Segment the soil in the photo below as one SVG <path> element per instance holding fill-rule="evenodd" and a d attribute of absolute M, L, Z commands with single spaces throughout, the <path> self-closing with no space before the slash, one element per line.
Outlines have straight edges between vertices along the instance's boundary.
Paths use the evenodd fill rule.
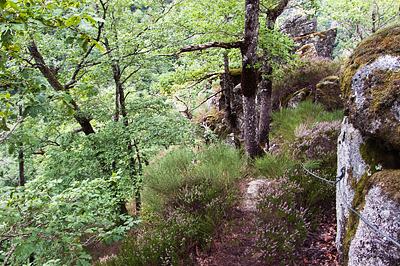
<path fill-rule="evenodd" d="M 224 229 L 218 238 L 214 240 L 213 247 L 210 252 L 197 254 L 197 262 L 196 266 L 260 266 L 281 265 L 279 260 L 267 263 L 261 261 L 257 253 L 253 253 L 251 249 L 253 241 L 248 232 L 253 229 L 251 225 L 251 219 L 253 215 L 251 212 L 236 209 L 231 220 Z M 298 260 L 293 265 L 297 265 L 301 266 L 312 265 L 335 266 L 339 265 L 337 251 L 334 243 L 336 235 L 336 222 L 333 215 L 328 215 L 308 237 L 305 241 Z"/>
<path fill-rule="evenodd" d="M 254 216 L 252 211 L 248 210 L 244 204 L 234 210 L 229 220 L 219 234 L 214 238 L 212 247 L 210 251 L 203 253 L 197 252 L 196 266 L 270 266 L 285 265 L 278 258 L 274 261 L 266 263 L 261 260 L 259 254 L 253 252 L 252 248 L 254 241 L 250 234 L 254 227 L 252 221 Z M 335 244 L 336 232 L 336 219 L 335 217 L 336 211 L 333 207 L 332 210 L 323 217 L 319 223 L 304 242 L 297 261 L 292 264 L 302 266 L 310 265 L 333 266 L 340 266 L 338 260 L 338 256 Z M 248 180 L 241 184 L 242 193 L 246 194 Z"/>

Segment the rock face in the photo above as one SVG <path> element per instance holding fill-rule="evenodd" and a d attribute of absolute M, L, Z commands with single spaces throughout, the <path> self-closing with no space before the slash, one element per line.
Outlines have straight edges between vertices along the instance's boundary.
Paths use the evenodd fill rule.
<path fill-rule="evenodd" d="M 299 15 L 292 17 L 285 21 L 280 28 L 282 29 L 280 30 L 286 33 L 292 37 L 297 37 L 307 35 L 317 31 L 317 20 L 316 18 L 310 19 L 309 16 L 305 15 Z"/>
<path fill-rule="evenodd" d="M 326 31 L 318 32 L 311 33 L 307 35 L 294 38 L 293 37 L 294 43 L 298 45 L 297 46 L 296 50 L 302 47 L 307 44 L 313 43 L 315 46 L 318 56 L 329 58 L 332 58 L 333 51 L 336 37 L 337 33 L 337 29 L 335 27 L 334 29 L 330 29 Z"/>
<path fill-rule="evenodd" d="M 346 106 L 346 116 L 342 124 L 341 132 L 338 139 L 338 175 L 341 168 L 345 167 L 345 176 L 337 185 L 337 232 L 336 243 L 340 258 L 344 265 L 356 266 L 361 265 L 400 265 L 400 248 L 367 225 L 361 218 L 347 207 L 351 206 L 374 226 L 398 242 L 400 242 L 400 148 L 400 114 L 399 109 L 400 81 L 399 77 L 400 67 L 400 26 L 393 26 L 375 34 L 358 45 L 352 56 L 348 60 L 344 68 L 341 80 L 342 91 Z"/>
<path fill-rule="evenodd" d="M 315 45 L 312 43 L 310 43 L 305 45 L 295 52 L 299 57 L 299 59 L 303 59 L 308 58 L 317 57 L 318 55 Z"/>

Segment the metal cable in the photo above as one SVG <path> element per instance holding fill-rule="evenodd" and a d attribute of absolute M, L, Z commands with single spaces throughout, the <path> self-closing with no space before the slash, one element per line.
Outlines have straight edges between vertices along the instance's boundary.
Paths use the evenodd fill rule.
<path fill-rule="evenodd" d="M 348 208 L 361 218 L 365 223 L 378 233 L 380 234 L 392 242 L 400 248 L 400 244 L 392 238 L 377 228 L 373 225 L 365 218 L 360 214 L 352 208 L 349 205 L 344 198 L 340 186 L 340 182 L 343 178 L 345 174 L 345 167 L 342 167 L 340 176 L 338 176 L 336 182 L 322 178 L 312 173 L 308 170 L 301 164 L 300 164 L 307 172 L 313 176 L 332 184 L 337 184 L 338 182 L 338 187 L 339 193 L 341 197 L 347 208 Z"/>
<path fill-rule="evenodd" d="M 307 169 L 300 163 L 300 164 L 305 171 L 306 171 L 313 176 L 327 182 L 332 184 L 336 184 L 338 181 L 335 182 L 335 181 L 328 180 L 324 178 L 318 176 L 314 174 Z"/>
<path fill-rule="evenodd" d="M 383 236 L 388 239 L 400 248 L 400 244 L 392 238 L 377 228 L 373 225 L 365 218 L 360 214 L 348 205 L 348 204 L 344 198 L 342 192 L 340 188 L 340 182 L 338 185 L 338 189 L 342 199 L 346 206 L 357 215 L 369 226 L 378 233 L 382 235 Z"/>

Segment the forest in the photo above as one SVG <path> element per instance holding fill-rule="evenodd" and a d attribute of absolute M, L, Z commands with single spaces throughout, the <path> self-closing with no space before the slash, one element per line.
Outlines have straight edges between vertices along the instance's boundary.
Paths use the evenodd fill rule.
<path fill-rule="evenodd" d="M 340 75 L 341 66 L 359 42 L 381 29 L 400 22 L 399 3 L 394 0 L 339 0 L 335 1 L 305 0 L 223 0 L 206 1 L 186 0 L 0 0 L 0 261 L 5 265 L 209 265 L 200 259 L 216 250 L 217 243 L 227 241 L 224 237 L 241 228 L 248 227 L 244 239 L 249 239 L 251 248 L 239 256 L 252 265 L 297 265 L 304 260 L 302 253 L 303 243 L 321 222 L 334 218 L 335 192 L 323 182 L 310 178 L 299 163 L 328 179 L 336 176 L 336 144 L 344 106 L 328 108 L 314 99 L 315 86 L 323 78 Z M 337 33 L 331 58 L 299 57 L 293 36 L 283 30 L 284 23 L 294 16 L 304 16 L 316 22 L 316 29 L 320 32 L 335 28 Z M 243 196 L 243 184 L 259 176 L 269 180 L 269 187 L 261 186 L 257 200 L 257 212 L 237 218 Z M 307 97 L 294 108 L 288 108 L 289 96 L 308 87 Z M 240 98 L 239 108 L 234 104 L 237 94 Z M 238 240 L 231 243 L 233 247 L 244 244 Z M 235 88 L 239 82 L 241 86 L 239 93 Z"/>

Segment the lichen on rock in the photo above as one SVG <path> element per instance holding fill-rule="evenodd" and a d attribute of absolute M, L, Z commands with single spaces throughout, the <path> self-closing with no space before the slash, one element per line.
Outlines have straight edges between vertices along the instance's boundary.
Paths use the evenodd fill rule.
<path fill-rule="evenodd" d="M 400 192 L 400 170 L 384 170 L 373 175 L 369 180 L 364 191 L 365 196 L 363 207 L 361 211 L 361 215 L 376 227 L 384 233 L 399 241 L 398 233 L 400 230 L 400 225 L 399 221 L 400 211 L 399 196 Z M 367 266 L 388 265 L 400 265 L 400 249 L 393 243 L 371 228 L 364 221 L 360 220 L 349 250 L 348 263 L 349 266 L 363 265 Z M 390 184 L 396 183 L 394 187 L 387 187 L 386 181 Z"/>
<path fill-rule="evenodd" d="M 359 44 L 346 63 L 341 75 L 342 96 L 345 101 L 345 118 L 338 141 L 338 169 L 345 167 L 347 171 L 345 177 L 337 185 L 337 198 L 338 232 L 336 241 L 340 257 L 344 265 L 356 266 L 361 265 L 400 265 L 400 249 L 369 226 L 355 213 L 342 204 L 345 202 L 358 212 L 377 228 L 399 242 L 400 220 L 400 93 L 400 30 L 400 25 L 396 25 L 376 33 Z"/>
<path fill-rule="evenodd" d="M 400 25 L 378 32 L 358 45 L 353 55 L 348 60 L 341 75 L 341 82 L 343 97 L 346 101 L 346 115 L 348 115 L 351 122 L 365 135 L 380 139 L 391 144 L 395 148 L 400 150 L 400 60 L 400 42 L 395 40 L 400 37 Z M 372 43 L 376 46 L 374 50 Z M 382 47 L 387 48 L 382 51 Z"/>

